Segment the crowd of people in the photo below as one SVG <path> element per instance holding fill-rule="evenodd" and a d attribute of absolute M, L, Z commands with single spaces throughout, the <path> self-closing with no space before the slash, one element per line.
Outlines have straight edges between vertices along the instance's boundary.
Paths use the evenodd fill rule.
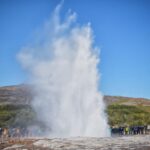
<path fill-rule="evenodd" d="M 0 128 L 0 137 L 1 141 L 2 141 L 9 138 L 22 138 L 35 137 L 39 136 L 38 137 L 42 136 L 44 132 L 45 131 L 40 128 L 36 127 L 25 128 L 18 127 L 14 128 Z M 129 135 L 146 134 L 150 134 L 150 126 L 127 126 L 117 127 L 113 126 L 109 129 L 111 130 L 111 134 L 112 136 L 125 135 Z"/>
<path fill-rule="evenodd" d="M 28 128 L 0 128 L 0 137 L 23 137 L 28 136 L 29 132 L 27 129 Z"/>
<path fill-rule="evenodd" d="M 25 138 L 34 137 L 34 138 L 38 136 L 38 137 L 42 136 L 43 132 L 41 128 L 34 127 L 26 128 L 17 127 L 13 128 L 7 128 L 9 127 L 5 128 L 7 127 L 3 128 L 0 128 L 0 137 L 1 141 L 0 142 L 6 141 L 6 140 L 10 139 L 14 138 L 12 139 L 18 138 L 16 139 Z"/>
<path fill-rule="evenodd" d="M 150 126 L 123 126 L 121 127 L 111 127 L 111 134 L 114 135 L 130 135 L 145 134 L 149 134 L 150 132 Z"/>

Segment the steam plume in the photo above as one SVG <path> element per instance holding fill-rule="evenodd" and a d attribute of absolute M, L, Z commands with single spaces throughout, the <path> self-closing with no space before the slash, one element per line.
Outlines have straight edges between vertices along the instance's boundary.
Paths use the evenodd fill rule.
<path fill-rule="evenodd" d="M 97 53 L 98 49 L 93 46 L 93 37 L 91 28 L 90 24 L 85 25 L 81 26 L 76 24 L 76 14 L 69 11 L 64 21 L 62 21 L 59 14 L 61 6 L 61 4 L 56 7 L 56 8 L 50 20 L 46 25 L 40 39 L 37 44 L 23 48 L 19 54 L 19 58 L 23 66 L 28 72 L 30 76 L 31 80 L 30 81 L 33 85 L 35 93 L 32 105 L 36 112 L 39 118 L 46 126 L 50 128 L 50 131 L 48 131 L 48 136 L 55 137 L 83 136 L 96 136 L 100 137 L 104 136 L 108 136 L 108 131 L 107 120 L 104 113 L 105 106 L 104 105 L 102 96 L 98 89 L 99 80 L 99 76 L 97 66 L 99 62 L 98 54 Z"/>

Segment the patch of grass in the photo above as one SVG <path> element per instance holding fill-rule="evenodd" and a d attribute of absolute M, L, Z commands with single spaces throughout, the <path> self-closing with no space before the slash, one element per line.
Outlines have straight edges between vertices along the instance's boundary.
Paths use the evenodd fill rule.
<path fill-rule="evenodd" d="M 116 126 L 129 125 L 129 126 L 136 125 L 145 125 L 150 124 L 150 106 L 138 105 L 134 105 L 128 106 L 130 105 L 123 105 L 119 100 L 119 103 L 113 103 L 106 108 L 106 112 L 108 115 L 108 121 L 111 127 L 112 126 Z M 18 126 L 25 127 L 31 125 L 37 124 L 41 124 L 40 122 L 36 120 L 36 114 L 33 110 L 29 105 L 0 105 L 0 127 L 9 127 L 9 126 L 13 127 Z"/>
<path fill-rule="evenodd" d="M 142 106 L 131 106 L 115 104 L 112 104 L 107 107 L 106 111 L 108 115 L 108 120 L 110 125 L 112 126 L 116 125 L 114 126 L 130 125 L 128 126 L 137 125 L 145 125 L 150 124 L 150 107 Z"/>
<path fill-rule="evenodd" d="M 34 122 L 36 117 L 35 113 L 29 105 L 0 105 L 0 127 L 17 126 L 24 126 L 24 127 L 28 125 L 30 125 Z"/>

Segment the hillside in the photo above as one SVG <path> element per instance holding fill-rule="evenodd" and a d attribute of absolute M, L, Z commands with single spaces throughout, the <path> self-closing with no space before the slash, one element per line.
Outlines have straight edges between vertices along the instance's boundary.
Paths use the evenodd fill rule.
<path fill-rule="evenodd" d="M 10 126 L 8 125 L 15 126 L 24 126 L 37 124 L 38 120 L 36 119 L 36 115 L 30 105 L 32 98 L 32 92 L 31 94 L 32 89 L 31 86 L 27 85 L 19 85 L 17 86 L 12 86 L 0 87 L 0 126 Z M 118 125 L 116 126 L 125 125 L 139 125 L 150 124 L 150 99 L 138 98 L 123 97 L 117 96 L 104 96 L 104 101 L 106 105 L 106 111 L 108 115 L 108 121 L 111 126 Z"/>
<path fill-rule="evenodd" d="M 26 85 L 22 84 L 23 85 L 11 86 L 0 87 L 0 105 L 12 104 L 15 105 L 23 105 L 30 104 L 32 97 L 32 95 L 30 91 L 31 91 L 31 87 L 30 87 Z"/>
<path fill-rule="evenodd" d="M 142 98 L 136 98 L 128 97 L 114 96 L 104 96 L 104 103 L 105 101 L 106 105 L 117 104 L 121 105 L 136 106 L 140 106 L 138 105 L 146 106 L 150 106 L 150 99 Z"/>
<path fill-rule="evenodd" d="M 108 115 L 108 121 L 111 126 L 124 126 L 128 125 L 131 126 L 142 125 L 146 125 L 150 124 L 150 101 L 149 99 L 139 98 L 122 97 L 110 96 L 105 96 L 105 100 L 107 107 L 106 111 Z"/>
<path fill-rule="evenodd" d="M 31 94 L 32 88 L 28 85 L 27 85 L 21 84 L 23 85 L 11 86 L 0 87 L 0 105 L 4 104 L 4 105 L 8 104 L 19 105 L 29 105 L 32 99 L 32 92 Z M 132 106 L 142 105 L 145 106 L 150 106 L 150 101 L 149 99 L 141 98 L 132 98 L 128 97 L 114 96 L 110 96 L 106 95 L 105 97 L 104 95 L 104 101 L 106 105 L 116 104 Z"/>

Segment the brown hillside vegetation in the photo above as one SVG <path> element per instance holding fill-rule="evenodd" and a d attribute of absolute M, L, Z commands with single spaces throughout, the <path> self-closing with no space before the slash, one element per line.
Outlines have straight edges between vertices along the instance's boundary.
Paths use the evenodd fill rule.
<path fill-rule="evenodd" d="M 0 87 L 0 105 L 5 104 L 12 104 L 16 105 L 21 104 L 30 104 L 30 103 L 32 99 L 32 92 L 31 94 L 32 88 L 28 85 L 27 85 L 21 84 L 23 85 L 11 86 Z M 132 98 L 128 97 L 114 96 L 110 96 L 106 95 L 105 97 L 104 95 L 104 101 L 106 105 L 116 104 L 127 105 L 139 105 L 150 106 L 150 99 L 142 98 Z"/>
<path fill-rule="evenodd" d="M 15 105 L 26 104 L 30 104 L 31 98 L 32 100 L 31 92 L 30 92 L 31 90 L 29 86 L 22 84 L 23 85 L 11 86 L 0 87 L 0 105 L 12 104 Z"/>
<path fill-rule="evenodd" d="M 145 106 L 150 106 L 150 99 L 142 98 L 134 98 L 128 97 L 114 96 L 104 96 L 104 103 L 105 101 L 106 105 L 115 104 L 125 105 L 134 106 L 140 105 Z"/>

